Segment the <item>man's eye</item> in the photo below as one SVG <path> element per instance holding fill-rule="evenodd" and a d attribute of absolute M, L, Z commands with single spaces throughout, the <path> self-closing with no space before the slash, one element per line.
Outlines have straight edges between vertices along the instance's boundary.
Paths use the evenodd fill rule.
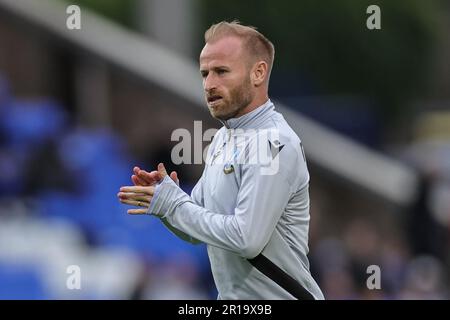
<path fill-rule="evenodd" d="M 228 71 L 224 69 L 220 69 L 216 72 L 220 75 L 224 74 Z"/>

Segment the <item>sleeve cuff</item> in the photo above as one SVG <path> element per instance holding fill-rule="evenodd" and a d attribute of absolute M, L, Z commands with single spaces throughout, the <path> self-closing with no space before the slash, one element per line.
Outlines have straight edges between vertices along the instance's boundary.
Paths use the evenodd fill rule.
<path fill-rule="evenodd" d="M 158 183 L 155 188 L 155 192 L 150 204 L 147 214 L 154 215 L 163 218 L 165 218 L 173 214 L 178 206 L 185 202 L 191 201 L 190 197 L 180 188 L 177 185 L 168 175 L 163 180 Z"/>

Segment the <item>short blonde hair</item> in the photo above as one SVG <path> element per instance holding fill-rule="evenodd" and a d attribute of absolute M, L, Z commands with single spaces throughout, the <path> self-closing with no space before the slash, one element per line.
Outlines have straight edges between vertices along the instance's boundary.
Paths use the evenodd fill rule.
<path fill-rule="evenodd" d="M 270 40 L 269 40 L 252 26 L 241 25 L 239 21 L 235 20 L 231 22 L 223 21 L 212 25 L 205 33 L 205 43 L 213 42 L 227 36 L 235 36 L 243 39 L 244 46 L 250 55 L 250 57 L 265 61 L 268 65 L 268 77 L 269 79 L 273 64 L 275 51 L 274 46 Z"/>

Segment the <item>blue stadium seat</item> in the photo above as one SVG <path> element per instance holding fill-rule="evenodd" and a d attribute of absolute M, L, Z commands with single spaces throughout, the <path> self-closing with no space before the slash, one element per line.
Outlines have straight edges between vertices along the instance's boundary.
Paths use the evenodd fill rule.
<path fill-rule="evenodd" d="M 67 118 L 63 108 L 56 103 L 50 100 L 22 101 L 12 101 L 3 112 L 0 122 L 6 136 L 6 141 L 10 146 L 31 147 L 35 147 L 51 138 L 58 137 L 64 129 Z"/>
<path fill-rule="evenodd" d="M 0 300 L 14 300 L 12 299 L 22 300 L 51 299 L 46 292 L 45 287 L 41 280 L 37 270 L 30 265 L 21 265 L 10 263 L 0 262 Z"/>

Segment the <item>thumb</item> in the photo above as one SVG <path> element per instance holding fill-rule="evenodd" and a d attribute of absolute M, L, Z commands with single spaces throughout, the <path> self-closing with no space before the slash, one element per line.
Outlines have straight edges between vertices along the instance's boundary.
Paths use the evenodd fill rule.
<path fill-rule="evenodd" d="M 158 166 L 158 173 L 160 174 L 161 178 L 162 179 L 163 179 L 168 175 L 163 163 L 159 163 Z"/>
<path fill-rule="evenodd" d="M 172 171 L 170 175 L 170 177 L 179 187 L 179 180 L 176 172 L 174 171 Z"/>

